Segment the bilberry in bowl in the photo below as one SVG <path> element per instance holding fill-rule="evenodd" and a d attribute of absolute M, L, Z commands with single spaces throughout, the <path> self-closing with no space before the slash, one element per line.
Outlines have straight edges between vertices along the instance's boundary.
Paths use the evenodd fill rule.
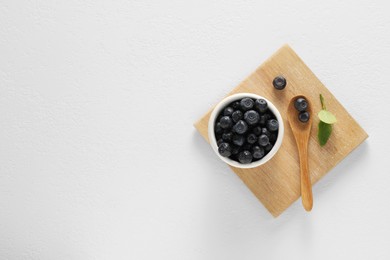
<path fill-rule="evenodd" d="M 284 134 L 284 127 L 283 120 L 277 108 L 270 101 L 263 97 L 252 93 L 239 93 L 227 97 L 217 104 L 210 116 L 208 128 L 208 134 L 211 146 L 218 156 L 225 162 L 232 166 L 239 168 L 253 168 L 262 165 L 271 159 L 276 153 L 281 146 Z"/>

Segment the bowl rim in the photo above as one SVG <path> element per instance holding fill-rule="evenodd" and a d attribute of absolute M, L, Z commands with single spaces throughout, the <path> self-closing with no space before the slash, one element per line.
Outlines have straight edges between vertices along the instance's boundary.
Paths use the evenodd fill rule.
<path fill-rule="evenodd" d="M 209 141 L 214 151 L 221 160 L 233 167 L 246 169 L 249 168 L 254 168 L 264 164 L 270 160 L 278 151 L 282 143 L 284 136 L 284 124 L 283 119 L 279 111 L 273 103 L 266 98 L 262 96 L 252 93 L 247 93 L 243 92 L 230 95 L 226 97 L 217 104 L 212 111 L 208 123 L 208 133 Z M 217 141 L 214 132 L 214 127 L 216 119 L 219 113 L 224 109 L 226 105 L 236 100 L 243 99 L 241 98 L 248 97 L 256 99 L 263 99 L 267 101 L 268 107 L 274 114 L 279 123 L 278 137 L 273 147 L 269 153 L 261 159 L 257 161 L 247 164 L 242 164 L 236 161 L 230 159 L 226 157 L 221 156 L 218 151 Z"/>

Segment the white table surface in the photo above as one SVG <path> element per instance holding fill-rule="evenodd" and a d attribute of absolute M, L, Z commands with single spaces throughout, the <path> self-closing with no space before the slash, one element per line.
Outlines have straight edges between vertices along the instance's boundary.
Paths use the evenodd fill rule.
<path fill-rule="evenodd" d="M 2 0 L 0 7 L 0 259 L 315 259 L 390 259 L 390 143 L 389 139 L 390 99 L 390 9 L 387 1 L 230 1 L 94 1 L 20 1 Z M 274 219 L 245 186 L 216 156 L 192 125 L 207 109 L 218 101 L 284 43 L 288 42 L 369 134 L 370 138 L 314 187 L 314 208 L 310 214 L 305 213 L 300 202 L 294 203 L 280 218 Z"/>

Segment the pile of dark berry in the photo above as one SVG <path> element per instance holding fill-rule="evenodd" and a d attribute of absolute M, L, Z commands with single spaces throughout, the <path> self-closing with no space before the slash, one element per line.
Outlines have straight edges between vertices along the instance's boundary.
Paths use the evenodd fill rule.
<path fill-rule="evenodd" d="M 255 99 L 247 97 L 233 102 L 226 106 L 218 116 L 215 125 L 214 130 L 217 142 L 219 154 L 224 157 L 226 157 L 243 164 L 247 164 L 259 160 L 271 151 L 278 137 L 279 123 L 272 112 L 268 108 L 267 100 L 261 99 Z"/>
<path fill-rule="evenodd" d="M 297 100 L 296 98 L 294 105 L 295 109 L 299 112 L 298 117 L 299 121 L 303 122 L 304 123 L 308 122 L 310 118 L 310 115 L 308 111 L 307 112 L 308 106 L 308 102 L 303 98 L 298 98 Z"/>

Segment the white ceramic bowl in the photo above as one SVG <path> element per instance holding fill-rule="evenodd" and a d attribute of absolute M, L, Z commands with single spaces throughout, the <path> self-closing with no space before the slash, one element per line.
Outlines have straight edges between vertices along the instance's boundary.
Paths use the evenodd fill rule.
<path fill-rule="evenodd" d="M 235 167 L 240 168 L 253 168 L 262 165 L 268 161 L 274 156 L 281 146 L 284 134 L 284 127 L 283 120 L 277 108 L 267 99 L 261 96 L 251 93 L 238 93 L 227 97 L 217 104 L 211 114 L 208 125 L 208 135 L 210 143 L 213 149 L 219 158 L 228 164 Z M 229 104 L 234 101 L 242 99 L 242 98 L 247 97 L 258 99 L 262 98 L 267 101 L 269 110 L 274 114 L 279 123 L 278 137 L 271 151 L 265 156 L 259 160 L 248 164 L 242 164 L 238 162 L 222 156 L 219 154 L 218 149 L 217 142 L 214 131 L 214 127 L 216 119 L 222 110 Z"/>

